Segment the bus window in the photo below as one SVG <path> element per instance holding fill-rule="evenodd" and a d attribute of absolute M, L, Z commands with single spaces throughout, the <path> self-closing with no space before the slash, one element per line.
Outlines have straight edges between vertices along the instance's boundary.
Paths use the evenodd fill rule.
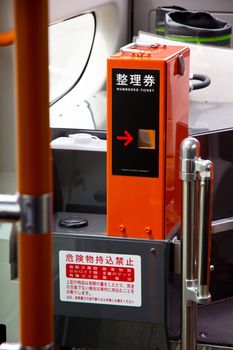
<path fill-rule="evenodd" d="M 50 103 L 54 103 L 72 89 L 81 77 L 89 58 L 92 48 L 95 32 L 95 16 L 91 13 L 87 13 L 49 26 L 49 68 L 50 90 Z"/>

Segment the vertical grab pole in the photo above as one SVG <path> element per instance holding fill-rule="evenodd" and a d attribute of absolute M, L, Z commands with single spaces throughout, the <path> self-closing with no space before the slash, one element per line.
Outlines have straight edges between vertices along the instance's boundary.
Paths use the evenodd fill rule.
<path fill-rule="evenodd" d="M 182 243 L 182 335 L 181 346 L 182 350 L 196 350 L 196 315 L 197 309 L 196 302 L 187 297 L 187 287 L 194 288 L 194 284 L 196 279 L 195 252 L 196 230 L 197 200 L 197 183 L 196 179 L 197 177 L 195 167 L 195 162 L 199 157 L 200 148 L 199 143 L 195 138 L 187 138 L 181 143 L 180 172 L 180 177 L 182 181 L 182 225 L 181 232 L 183 245 Z"/>
<path fill-rule="evenodd" d="M 200 147 L 198 140 L 190 137 L 185 139 L 181 144 L 180 159 L 180 178 L 183 182 L 182 189 L 182 223 L 181 227 L 182 243 L 182 335 L 181 344 L 182 350 L 196 350 L 197 344 L 196 323 L 197 303 L 204 304 L 211 301 L 211 296 L 209 292 L 210 263 L 211 241 L 212 203 L 213 171 L 213 164 L 208 160 L 204 160 L 199 157 Z"/>
<path fill-rule="evenodd" d="M 199 205 L 198 228 L 198 250 L 197 265 L 198 269 L 197 286 L 197 296 L 199 300 L 211 299 L 209 291 L 210 269 L 211 238 L 212 210 L 212 201 L 213 179 L 213 165 L 211 161 L 207 160 L 199 160 L 197 163 L 197 167 L 199 171 Z"/>
<path fill-rule="evenodd" d="M 16 35 L 16 81 L 17 115 L 17 164 L 19 201 L 21 216 L 21 228 L 19 234 L 19 265 L 20 297 L 20 341 L 23 348 L 27 349 L 52 347 L 53 338 L 52 256 L 51 231 L 51 194 L 52 190 L 51 159 L 49 145 L 50 140 L 49 121 L 48 59 L 48 5 L 47 0 L 34 1 L 30 0 L 14 0 Z"/>

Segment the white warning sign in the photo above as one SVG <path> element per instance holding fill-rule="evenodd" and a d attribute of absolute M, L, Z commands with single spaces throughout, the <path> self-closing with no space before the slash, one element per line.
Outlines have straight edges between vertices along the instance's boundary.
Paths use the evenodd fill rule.
<path fill-rule="evenodd" d="M 116 254 L 76 251 L 59 251 L 59 258 L 60 293 L 60 301 L 102 304 L 137 307 L 141 307 L 141 257 L 137 255 L 132 255 Z"/>

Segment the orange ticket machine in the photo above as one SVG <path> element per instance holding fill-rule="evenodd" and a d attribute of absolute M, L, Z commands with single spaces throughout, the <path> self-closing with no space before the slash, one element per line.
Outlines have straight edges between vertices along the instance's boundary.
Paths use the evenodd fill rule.
<path fill-rule="evenodd" d="M 107 235 L 134 238 L 165 239 L 170 235 L 180 222 L 179 173 L 179 144 L 188 134 L 189 66 L 189 49 L 185 47 L 160 45 L 141 46 L 130 44 L 121 49 L 119 53 L 109 58 L 108 62 L 107 97 L 108 102 L 107 137 L 108 146 L 107 159 Z"/>

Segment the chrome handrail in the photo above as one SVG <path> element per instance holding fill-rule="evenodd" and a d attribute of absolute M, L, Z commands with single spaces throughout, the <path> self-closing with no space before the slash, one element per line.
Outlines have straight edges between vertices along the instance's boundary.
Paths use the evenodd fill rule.
<path fill-rule="evenodd" d="M 197 346 L 196 326 L 197 322 L 197 303 L 206 303 L 210 302 L 211 298 L 209 291 L 210 253 L 211 242 L 212 198 L 213 166 L 211 162 L 200 159 L 200 146 L 199 141 L 194 138 L 189 137 L 184 140 L 181 145 L 180 156 L 180 178 L 182 181 L 182 213 L 181 228 L 182 250 L 182 329 L 181 344 L 182 350 L 196 350 Z"/>

